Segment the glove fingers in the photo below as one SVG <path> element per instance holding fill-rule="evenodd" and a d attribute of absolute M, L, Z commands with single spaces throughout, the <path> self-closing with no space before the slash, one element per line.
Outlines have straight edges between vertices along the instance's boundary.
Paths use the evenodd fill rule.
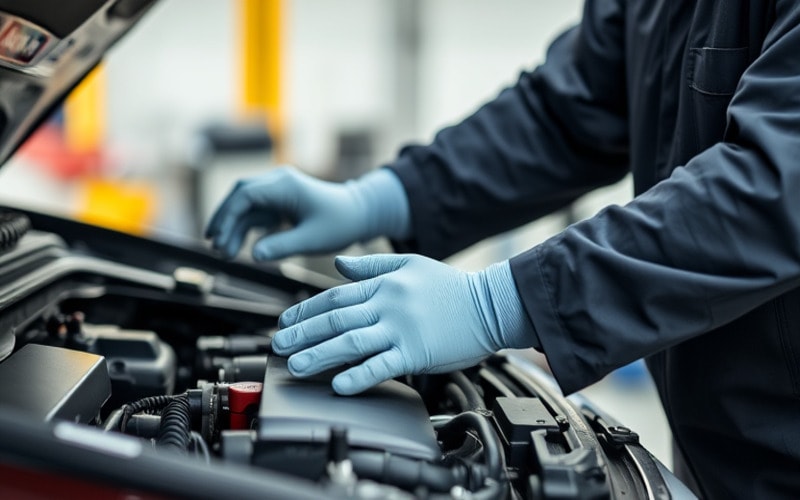
<path fill-rule="evenodd" d="M 348 332 L 371 326 L 377 323 L 378 319 L 371 309 L 362 304 L 336 309 L 310 318 L 279 331 L 273 336 L 272 347 L 274 352 L 280 355 L 287 355 L 295 353 L 319 343 L 333 338 Z"/>
<path fill-rule="evenodd" d="M 287 230 L 267 235 L 259 240 L 253 247 L 253 256 L 255 260 L 276 260 L 295 255 L 310 254 L 317 254 L 332 250 L 338 250 L 347 244 L 320 237 L 319 225 L 312 222 L 302 222 Z"/>
<path fill-rule="evenodd" d="M 404 255 L 388 254 L 377 254 L 360 257 L 337 256 L 335 260 L 335 264 L 338 271 L 345 277 L 354 281 L 360 281 L 376 277 L 399 269 L 405 265 L 408 261 L 408 256 Z"/>
<path fill-rule="evenodd" d="M 234 188 L 216 211 L 211 220 L 206 231 L 206 236 L 215 238 L 215 246 L 222 246 L 220 242 L 227 239 L 232 227 L 236 222 L 241 217 L 255 206 L 253 187 L 258 182 L 255 180 L 243 180 L 238 182 Z"/>
<path fill-rule="evenodd" d="M 280 221 L 278 217 L 273 213 L 259 211 L 249 213 L 238 220 L 229 234 L 221 236 L 216 240 L 220 242 L 218 248 L 215 240 L 215 247 L 223 253 L 226 258 L 233 258 L 238 254 L 250 229 L 256 227 L 263 227 L 269 231 L 273 230 L 279 225 Z"/>
<path fill-rule="evenodd" d="M 402 353 L 396 349 L 390 349 L 370 358 L 359 365 L 342 372 L 333 379 L 332 386 L 337 393 L 343 395 L 350 395 L 359 393 L 383 381 L 391 379 L 404 374 L 408 372 Z"/>
<path fill-rule="evenodd" d="M 290 357 L 288 366 L 294 376 L 309 376 L 344 364 L 357 362 L 386 350 L 391 347 L 390 339 L 381 328 L 370 326 L 345 333 L 301 352 Z"/>
<path fill-rule="evenodd" d="M 332 288 L 291 307 L 283 312 L 279 319 L 279 328 L 286 328 L 326 312 L 363 303 L 373 295 L 377 284 L 371 280 L 366 282 L 350 283 Z"/>
<path fill-rule="evenodd" d="M 291 189 L 290 179 L 293 175 L 288 169 L 280 169 L 258 178 L 239 182 L 234 190 L 222 204 L 213 217 L 207 232 L 216 238 L 214 240 L 227 240 L 234 226 L 239 219 L 250 211 L 257 209 L 265 213 L 271 213 L 273 217 L 279 218 L 296 210 L 295 202 L 297 194 L 297 189 Z"/>
<path fill-rule="evenodd" d="M 215 238 L 219 233 L 220 227 L 230 205 L 235 197 L 237 197 L 241 188 L 250 181 L 240 179 L 226 196 L 213 215 L 208 224 L 205 231 L 205 238 Z"/>

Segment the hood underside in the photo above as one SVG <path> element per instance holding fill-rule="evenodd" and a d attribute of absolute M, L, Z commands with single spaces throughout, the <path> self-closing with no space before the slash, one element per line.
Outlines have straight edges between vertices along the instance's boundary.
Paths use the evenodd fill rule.
<path fill-rule="evenodd" d="M 67 95 L 98 63 L 109 48 L 135 24 L 155 0 L 30 0 L 0 0 L 0 165 L 4 164 L 33 131 L 45 120 Z"/>

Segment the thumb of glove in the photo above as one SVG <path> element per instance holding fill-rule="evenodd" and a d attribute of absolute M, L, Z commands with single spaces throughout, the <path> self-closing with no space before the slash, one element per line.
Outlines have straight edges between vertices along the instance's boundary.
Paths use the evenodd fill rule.
<path fill-rule="evenodd" d="M 403 255 L 383 254 L 376 254 L 360 257 L 354 257 L 338 256 L 335 260 L 335 266 L 339 273 L 345 277 L 353 281 L 362 281 L 395 271 L 403 267 L 408 261 L 408 257 Z"/>

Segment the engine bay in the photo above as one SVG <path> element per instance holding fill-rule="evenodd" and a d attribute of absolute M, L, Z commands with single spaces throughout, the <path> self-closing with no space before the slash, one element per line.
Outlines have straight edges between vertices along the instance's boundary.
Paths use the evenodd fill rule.
<path fill-rule="evenodd" d="M 34 227 L 0 255 L 0 268 L 7 281 L 0 291 L 3 350 L 0 377 L 0 419 L 19 414 L 15 431 L 0 439 L 0 456 L 72 477 L 91 477 L 125 489 L 177 496 L 206 497 L 234 481 L 238 497 L 304 498 L 309 497 L 395 498 L 589 498 L 648 497 L 648 491 L 666 490 L 660 467 L 639 444 L 636 434 L 597 412 L 562 398 L 523 356 L 499 353 L 472 369 L 437 375 L 409 376 L 383 383 L 357 396 L 337 396 L 330 387 L 331 372 L 304 380 L 290 376 L 284 359 L 271 353 L 270 342 L 281 310 L 325 288 L 309 280 L 290 279 L 280 267 L 221 261 L 207 251 L 174 246 L 28 211 L 19 214 Z M 23 426 L 31 426 L 31 435 L 15 449 Z M 154 463 L 162 471 L 171 470 L 172 480 L 158 480 Z M 136 455 L 119 458 L 119 450 L 135 445 Z M 150 472 L 127 475 L 119 472 L 144 466 Z M 91 442 L 93 458 L 79 458 Z M 62 455 L 52 451 L 61 446 L 71 447 Z M 38 447 L 30 439 L 45 440 Z"/>

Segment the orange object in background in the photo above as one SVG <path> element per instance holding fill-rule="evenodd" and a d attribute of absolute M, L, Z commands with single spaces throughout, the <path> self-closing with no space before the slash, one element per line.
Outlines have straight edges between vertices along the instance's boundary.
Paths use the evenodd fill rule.
<path fill-rule="evenodd" d="M 136 235 L 146 235 L 154 217 L 157 195 L 155 188 L 147 183 L 122 180 L 101 179 L 85 179 L 82 183 L 76 214 L 77 218 L 84 222 Z"/>

